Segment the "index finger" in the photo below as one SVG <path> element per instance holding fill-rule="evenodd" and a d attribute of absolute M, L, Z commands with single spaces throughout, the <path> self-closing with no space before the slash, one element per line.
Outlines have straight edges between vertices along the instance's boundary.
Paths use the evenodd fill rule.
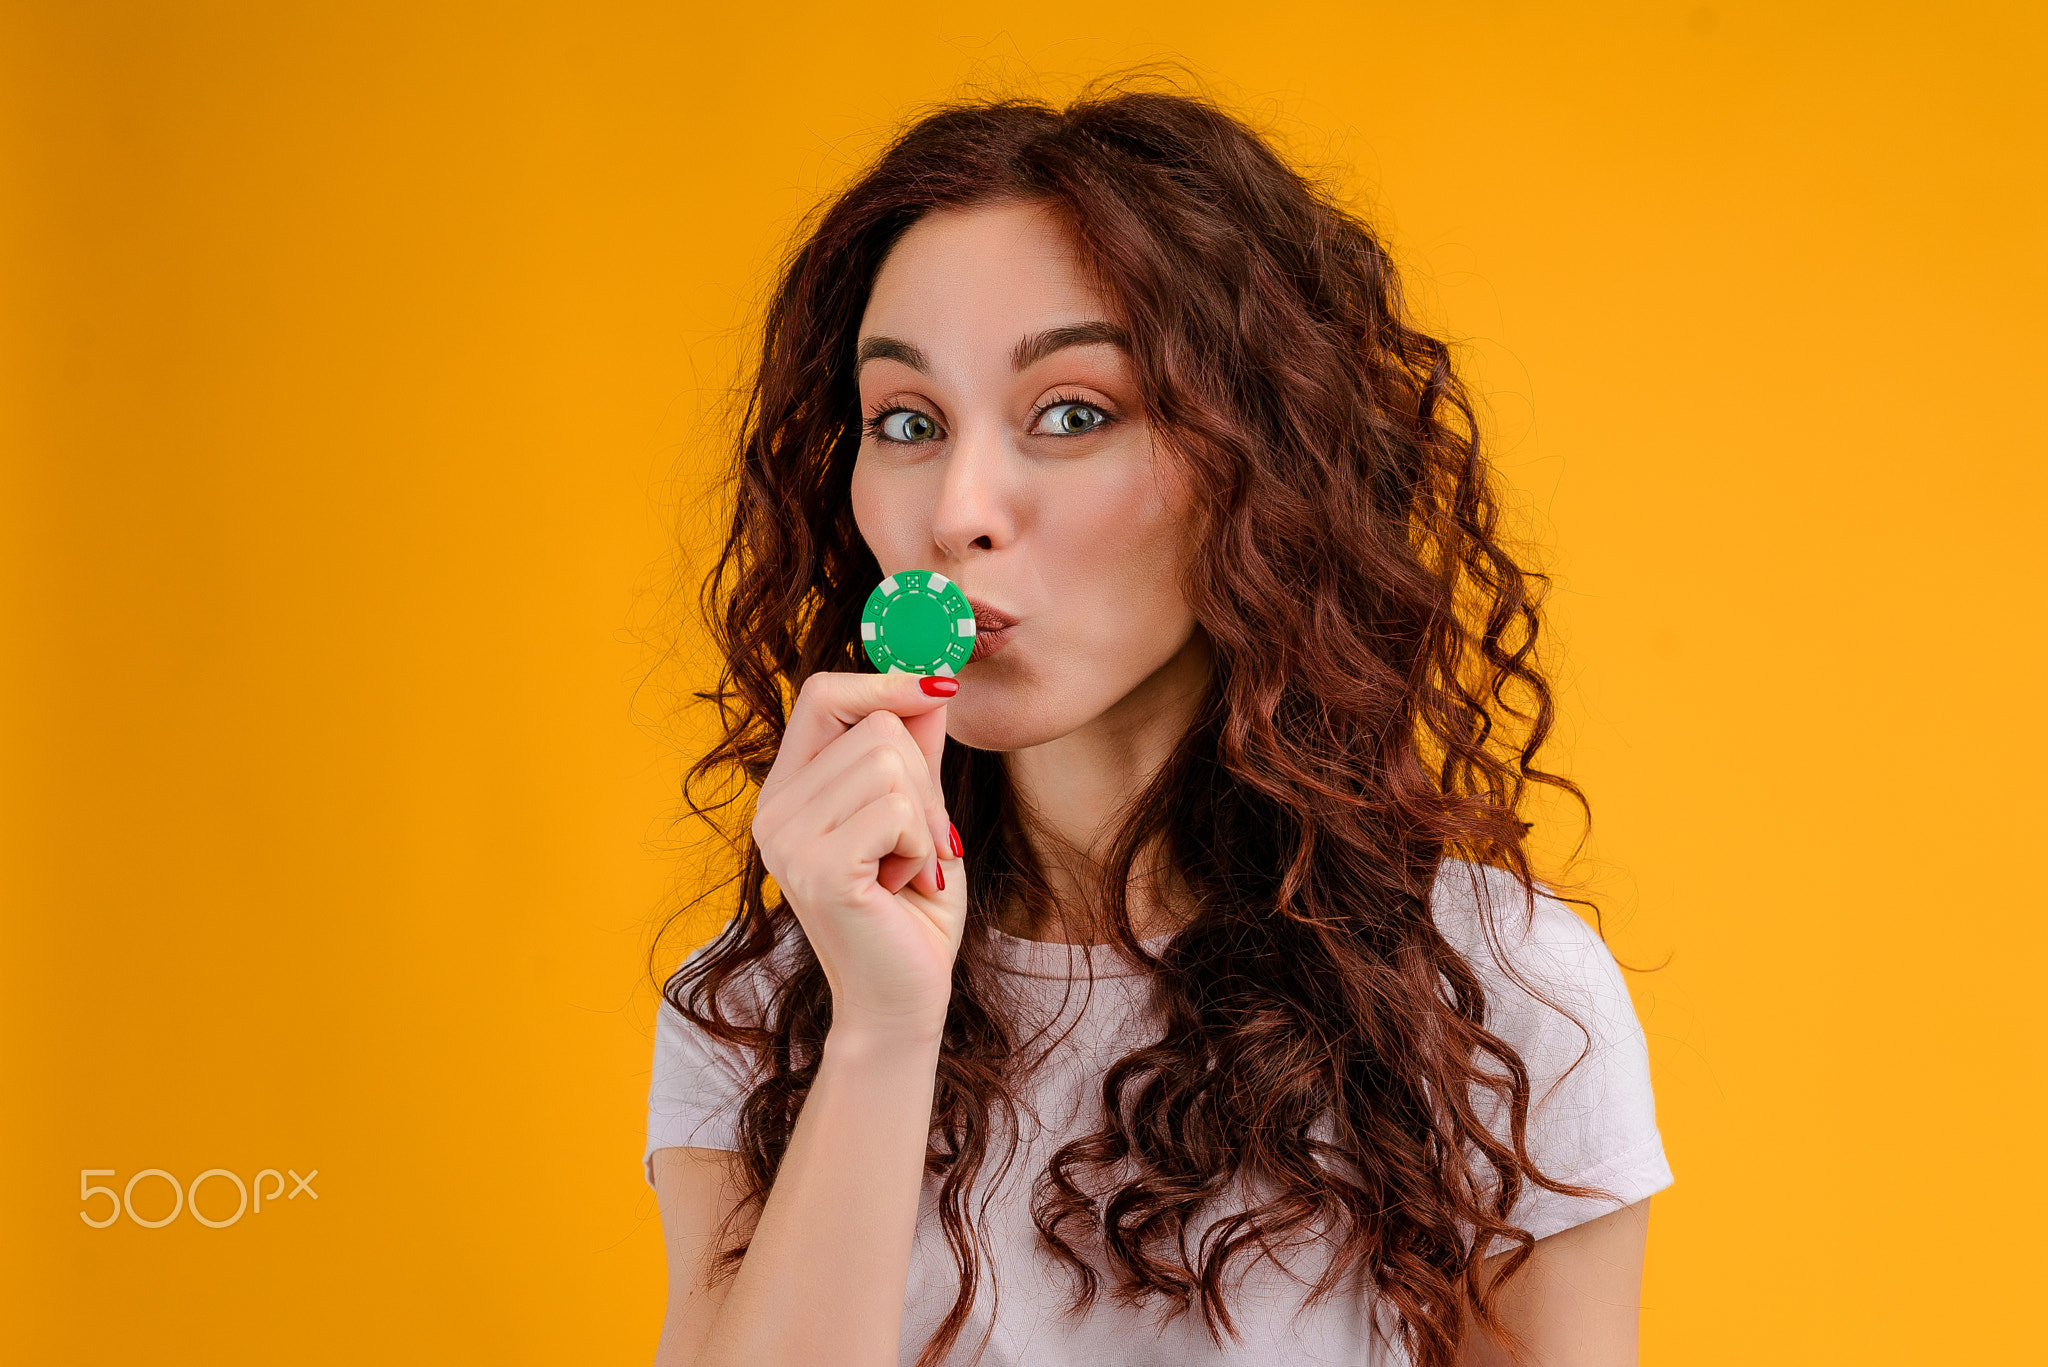
<path fill-rule="evenodd" d="M 769 777 L 809 762 L 828 745 L 872 712 L 888 711 L 907 721 L 940 711 L 960 686 L 955 678 L 933 675 L 820 672 L 803 681 Z M 944 740 L 943 727 L 928 723 L 909 727 L 924 752 L 935 786 L 938 778 L 938 763 Z"/>

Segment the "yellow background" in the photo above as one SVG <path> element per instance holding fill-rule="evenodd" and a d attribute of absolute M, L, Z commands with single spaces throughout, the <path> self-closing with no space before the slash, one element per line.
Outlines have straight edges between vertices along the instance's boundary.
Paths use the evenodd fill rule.
<path fill-rule="evenodd" d="M 664 1278 L 655 1209 L 639 1168 L 652 999 L 642 956 L 684 858 L 665 824 L 689 727 L 668 720 L 674 672 L 658 672 L 671 541 L 698 535 L 720 394 L 785 234 L 907 112 L 968 82 L 1052 89 L 1127 63 L 1177 58 L 1375 212 L 1430 318 L 1462 338 L 1532 530 L 1555 549 L 1570 766 L 1595 801 L 1594 875 L 1622 958 L 1669 967 L 1636 979 L 1677 1186 L 1655 1200 L 1643 1344 L 1650 1364 L 1993 1362 L 2038 1352 L 2042 745 L 2039 738 L 2044 44 L 2038 5 L 1684 3 L 817 5 L 79 3 L 9 4 L 0 38 L 4 196 L 5 946 L 0 956 L 0 1358 L 34 1363 L 636 1363 L 651 1356 Z M 224 1229 L 82 1225 L 78 1170 L 319 1168 L 316 1191 Z"/>

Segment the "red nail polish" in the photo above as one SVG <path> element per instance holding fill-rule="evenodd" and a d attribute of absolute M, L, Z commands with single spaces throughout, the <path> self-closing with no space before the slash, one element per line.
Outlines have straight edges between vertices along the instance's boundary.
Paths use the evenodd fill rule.
<path fill-rule="evenodd" d="M 951 850 L 955 859 L 964 857 L 964 846 L 956 826 L 949 823 L 949 831 Z"/>
<path fill-rule="evenodd" d="M 921 677 L 919 686 L 926 695 L 934 697 L 951 697 L 959 691 L 959 683 L 956 679 L 937 675 Z"/>
<path fill-rule="evenodd" d="M 935 861 L 934 867 L 937 887 L 937 891 L 944 891 L 946 885 L 943 873 L 942 867 Z"/>

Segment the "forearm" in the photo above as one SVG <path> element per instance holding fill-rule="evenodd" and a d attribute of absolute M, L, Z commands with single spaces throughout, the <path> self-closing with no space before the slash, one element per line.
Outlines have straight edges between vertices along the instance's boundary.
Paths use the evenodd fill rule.
<path fill-rule="evenodd" d="M 929 1131 L 939 1045 L 936 1037 L 906 1040 L 833 1031 L 745 1256 L 694 1367 L 895 1367 Z"/>

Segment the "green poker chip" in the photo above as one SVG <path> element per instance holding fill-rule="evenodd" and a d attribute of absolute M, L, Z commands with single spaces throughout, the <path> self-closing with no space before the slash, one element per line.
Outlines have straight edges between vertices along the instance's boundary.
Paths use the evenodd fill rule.
<path fill-rule="evenodd" d="M 879 671 L 952 676 L 971 657 L 976 627 L 970 603 L 957 585 L 938 572 L 911 570 L 887 577 L 869 594 L 861 619 L 861 637 L 865 650 Z"/>

